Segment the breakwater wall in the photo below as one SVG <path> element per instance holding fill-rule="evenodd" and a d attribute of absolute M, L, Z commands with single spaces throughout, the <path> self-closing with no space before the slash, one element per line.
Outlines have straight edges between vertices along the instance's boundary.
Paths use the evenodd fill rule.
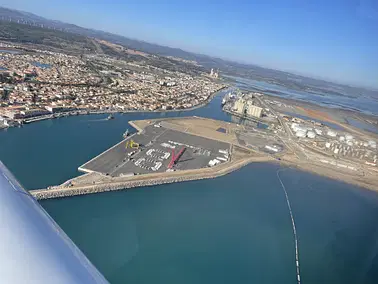
<path fill-rule="evenodd" d="M 181 182 L 214 178 L 225 175 L 242 167 L 256 160 L 252 159 L 243 159 L 245 160 L 238 161 L 225 167 L 219 168 L 216 171 L 216 168 L 206 169 L 201 172 L 191 174 L 183 172 L 181 176 L 167 177 L 162 176 L 155 178 L 140 180 L 135 180 L 112 182 L 94 185 L 87 185 L 71 187 L 55 187 L 51 189 L 30 190 L 29 193 L 38 200 L 47 199 L 68 197 L 80 195 L 99 193 L 104 192 L 124 190 L 139 187 L 151 186 L 174 183 Z"/>

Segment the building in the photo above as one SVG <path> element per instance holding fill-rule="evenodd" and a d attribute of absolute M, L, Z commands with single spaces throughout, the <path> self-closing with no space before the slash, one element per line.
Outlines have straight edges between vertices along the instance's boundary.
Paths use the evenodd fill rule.
<path fill-rule="evenodd" d="M 246 103 L 244 99 L 240 99 L 238 100 L 234 103 L 234 107 L 233 110 L 236 111 L 236 112 L 241 114 L 245 114 L 246 108 Z"/>
<path fill-rule="evenodd" d="M 262 108 L 254 105 L 248 105 L 247 112 L 248 115 L 251 116 L 259 118 L 262 116 Z"/>
<path fill-rule="evenodd" d="M 39 109 L 35 108 L 37 109 L 33 109 L 25 110 L 21 111 L 23 118 L 26 118 L 38 116 L 50 114 L 51 113 L 47 110 L 43 109 Z"/>
<path fill-rule="evenodd" d="M 23 114 L 22 116 L 21 111 L 25 110 L 25 107 L 21 106 L 10 106 L 12 107 L 8 107 L 2 112 L 3 116 L 7 117 L 11 119 L 19 119 L 23 118 Z"/>
<path fill-rule="evenodd" d="M 76 109 L 74 107 L 58 106 L 54 106 L 50 105 L 52 106 L 46 106 L 45 108 L 48 112 L 53 113 L 69 111 Z"/>
<path fill-rule="evenodd" d="M 216 71 L 212 68 L 210 72 L 210 77 L 214 78 L 218 78 L 219 76 L 219 71 Z"/>

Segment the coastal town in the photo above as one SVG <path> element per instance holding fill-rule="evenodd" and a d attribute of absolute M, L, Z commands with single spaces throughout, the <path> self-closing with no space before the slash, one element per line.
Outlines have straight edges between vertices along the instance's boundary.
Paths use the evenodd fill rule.
<path fill-rule="evenodd" d="M 62 115 L 75 114 L 83 114 L 100 112 L 158 111 L 179 110 L 190 109 L 204 104 L 210 100 L 213 94 L 226 86 L 217 80 L 218 73 L 213 70 L 195 75 L 179 71 L 173 71 L 146 64 L 142 62 L 117 58 L 103 54 L 69 54 L 18 45 L 0 44 L 0 128 L 19 125 L 36 120 L 58 117 Z M 142 53 L 146 57 L 154 56 Z"/>

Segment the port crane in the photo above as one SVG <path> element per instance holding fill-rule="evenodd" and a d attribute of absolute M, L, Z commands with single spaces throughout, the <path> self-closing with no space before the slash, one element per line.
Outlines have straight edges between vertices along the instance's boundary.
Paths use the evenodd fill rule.
<path fill-rule="evenodd" d="M 126 148 L 130 148 L 139 149 L 139 145 L 140 146 L 138 142 L 137 144 L 134 140 L 130 139 L 132 140 L 127 141 L 125 147 Z"/>
<path fill-rule="evenodd" d="M 173 148 L 172 150 L 172 154 L 170 163 L 168 165 L 168 169 L 172 169 L 173 166 L 177 163 L 179 159 L 182 155 L 186 149 L 184 146 L 176 155 Z"/>

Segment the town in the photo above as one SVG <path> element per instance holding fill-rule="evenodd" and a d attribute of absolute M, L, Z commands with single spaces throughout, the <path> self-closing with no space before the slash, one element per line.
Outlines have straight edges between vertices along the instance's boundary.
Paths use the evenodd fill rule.
<path fill-rule="evenodd" d="M 226 86 L 217 80 L 219 74 L 213 70 L 197 75 L 164 69 L 141 62 L 117 58 L 103 54 L 87 54 L 73 55 L 30 47 L 26 48 L 20 45 L 0 44 L 0 128 L 18 125 L 36 120 L 57 117 L 64 114 L 84 114 L 96 112 L 160 111 L 190 109 L 207 103 L 215 93 Z M 154 57 L 143 52 L 142 56 Z M 184 62 L 190 66 L 192 62 Z"/>

